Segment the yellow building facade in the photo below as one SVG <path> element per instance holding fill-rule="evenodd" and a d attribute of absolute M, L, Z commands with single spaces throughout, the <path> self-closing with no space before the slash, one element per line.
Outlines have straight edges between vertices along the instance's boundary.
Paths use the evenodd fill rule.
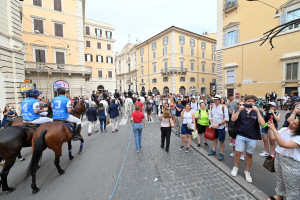
<path fill-rule="evenodd" d="M 136 50 L 138 85 L 138 91 L 146 90 L 144 91 L 152 90 L 155 94 L 158 90 L 161 93 L 196 93 L 212 94 L 215 92 L 216 72 L 215 62 L 216 56 L 216 40 L 205 36 L 201 35 L 173 26 L 158 34 L 136 46 Z"/>
<path fill-rule="evenodd" d="M 87 85 L 87 92 L 92 94 L 92 91 L 98 91 L 98 93 L 102 93 L 105 89 L 113 93 L 116 88 L 116 84 L 114 62 L 114 45 L 115 41 L 113 38 L 114 34 L 114 30 L 113 26 L 105 23 L 94 21 L 95 20 L 85 19 L 85 60 L 86 64 L 92 68 L 92 77 L 89 81 Z"/>
<path fill-rule="evenodd" d="M 84 31 L 84 18 L 85 0 L 56 0 L 52 1 L 40 0 L 24 0 L 23 5 L 23 31 L 22 35 L 25 46 L 26 55 L 25 56 L 25 78 L 36 84 L 36 88 L 42 91 L 44 96 L 50 98 L 56 96 L 56 89 L 59 87 L 66 87 L 68 96 L 80 96 L 86 94 L 86 81 L 89 80 L 92 73 L 91 68 L 85 65 Z"/>
<path fill-rule="evenodd" d="M 217 92 L 226 96 L 233 94 L 238 98 L 242 95 L 249 94 L 253 94 L 259 97 L 264 97 L 266 93 L 275 91 L 280 98 L 286 93 L 290 94 L 291 91 L 296 90 L 300 91 L 299 67 L 300 59 L 300 26 L 296 25 L 288 27 L 273 40 L 274 49 L 270 50 L 271 48 L 269 41 L 261 46 L 263 34 L 268 31 L 282 24 L 300 17 L 300 1 L 296 0 L 280 0 L 276 1 L 268 0 L 263 1 L 275 8 L 273 8 L 259 2 L 242 1 L 232 0 L 218 0 L 217 56 L 217 66 L 218 70 L 217 81 Z M 278 13 L 273 9 L 278 7 Z"/>

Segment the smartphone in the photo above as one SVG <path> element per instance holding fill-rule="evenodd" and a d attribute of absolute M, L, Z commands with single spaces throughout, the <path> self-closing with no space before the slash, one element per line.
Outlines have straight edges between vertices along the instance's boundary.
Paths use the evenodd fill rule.
<path fill-rule="evenodd" d="M 295 107 L 298 109 L 300 109 L 300 104 L 299 104 Z"/>
<path fill-rule="evenodd" d="M 271 115 L 270 120 L 272 123 L 273 121 L 273 115 Z"/>
<path fill-rule="evenodd" d="M 251 104 L 244 104 L 244 107 L 247 108 L 252 108 L 254 106 Z"/>

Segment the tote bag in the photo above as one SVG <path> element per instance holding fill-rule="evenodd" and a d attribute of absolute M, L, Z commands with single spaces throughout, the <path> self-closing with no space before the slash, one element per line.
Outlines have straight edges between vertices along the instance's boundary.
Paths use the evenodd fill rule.
<path fill-rule="evenodd" d="M 216 130 L 212 128 L 206 127 L 206 129 L 204 135 L 205 138 L 212 141 L 215 139 Z"/>

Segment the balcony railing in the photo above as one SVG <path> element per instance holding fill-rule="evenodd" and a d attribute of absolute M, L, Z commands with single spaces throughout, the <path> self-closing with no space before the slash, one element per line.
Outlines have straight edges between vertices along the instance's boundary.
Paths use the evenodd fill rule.
<path fill-rule="evenodd" d="M 166 69 L 162 69 L 161 72 L 162 74 L 166 74 L 179 73 L 186 73 L 188 71 L 187 68 L 168 68 Z"/>
<path fill-rule="evenodd" d="M 31 71 L 36 72 L 34 71 L 44 72 L 48 72 L 49 70 L 52 72 L 68 73 L 87 74 L 92 74 L 92 70 L 91 67 L 83 65 L 74 65 L 64 64 L 48 63 L 30 62 L 26 61 L 25 64 L 25 70 L 27 71 Z"/>
<path fill-rule="evenodd" d="M 225 3 L 224 8 L 224 12 L 226 13 L 234 10 L 237 9 L 238 5 L 238 0 L 226 0 Z"/>

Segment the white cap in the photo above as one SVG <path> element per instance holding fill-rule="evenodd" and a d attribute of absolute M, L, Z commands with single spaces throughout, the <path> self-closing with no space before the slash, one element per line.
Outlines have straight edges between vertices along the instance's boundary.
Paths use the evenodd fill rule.
<path fill-rule="evenodd" d="M 275 102 L 269 102 L 268 105 L 271 105 L 275 107 L 277 106 Z"/>

